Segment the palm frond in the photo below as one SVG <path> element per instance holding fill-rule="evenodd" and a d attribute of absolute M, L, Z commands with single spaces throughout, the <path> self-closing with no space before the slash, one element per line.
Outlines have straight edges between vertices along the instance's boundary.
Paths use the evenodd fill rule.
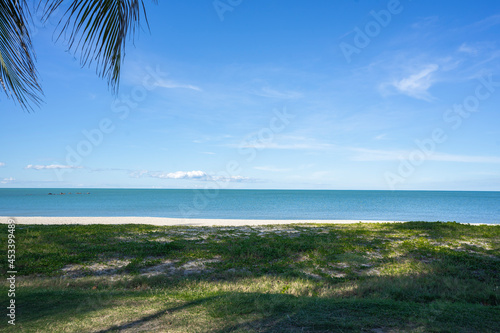
<path fill-rule="evenodd" d="M 31 42 L 28 24 L 32 18 L 25 0 L 12 1 L 4 0 L 0 0 L 0 84 L 7 97 L 16 101 L 26 110 L 32 110 L 33 105 L 39 105 L 41 101 L 42 90 L 38 82 L 37 74 L 34 63 L 35 59 L 35 54 Z"/>
<path fill-rule="evenodd" d="M 143 1 L 137 0 L 73 0 L 58 24 L 58 39 L 67 39 L 69 50 L 75 53 L 79 53 L 82 66 L 90 65 L 95 61 L 97 74 L 107 80 L 110 87 L 116 92 L 118 88 L 120 76 L 120 67 L 125 55 L 126 39 L 130 31 L 134 35 L 135 31 L 140 25 L 141 17 L 147 19 Z M 45 7 L 45 16 L 46 20 L 62 4 L 64 0 L 47 0 Z M 69 37 L 65 38 L 68 33 Z"/>

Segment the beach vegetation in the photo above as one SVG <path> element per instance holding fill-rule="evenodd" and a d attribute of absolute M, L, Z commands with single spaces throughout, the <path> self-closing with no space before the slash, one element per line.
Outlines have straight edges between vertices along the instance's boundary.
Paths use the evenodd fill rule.
<path fill-rule="evenodd" d="M 25 332 L 81 332 L 85 331 L 116 332 L 158 331 L 173 332 L 440 332 L 499 332 L 500 325 L 500 226 L 486 225 L 467 225 L 450 222 L 406 222 L 408 223 L 302 224 L 232 227 L 175 227 L 144 225 L 18 225 L 16 229 L 18 284 L 16 327 Z M 0 299 L 6 298 L 7 283 L 3 281 Z M 3 243 L 8 235 L 4 227 L 0 235 Z M 6 320 L 0 322 L 0 330 L 7 330 Z M 7 271 L 6 262 L 2 261 L 2 272 Z"/>

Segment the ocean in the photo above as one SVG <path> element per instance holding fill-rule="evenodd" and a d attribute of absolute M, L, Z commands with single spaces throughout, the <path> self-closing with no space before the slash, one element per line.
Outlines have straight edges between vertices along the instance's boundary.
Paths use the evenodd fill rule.
<path fill-rule="evenodd" d="M 229 219 L 269 219 L 358 220 L 417 221 L 454 221 L 464 223 L 477 223 L 500 224 L 500 192 L 474 191 L 407 191 L 309 190 L 199 190 L 171 189 L 26 189 L 0 189 L 0 216 L 138 216 L 184 218 Z M 51 196 L 47 193 L 58 193 Z"/>

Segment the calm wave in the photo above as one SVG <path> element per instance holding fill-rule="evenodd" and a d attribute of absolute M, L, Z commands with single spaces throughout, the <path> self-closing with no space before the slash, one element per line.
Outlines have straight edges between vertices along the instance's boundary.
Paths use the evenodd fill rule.
<path fill-rule="evenodd" d="M 500 192 L 444 191 L 364 191 L 290 190 L 222 190 L 218 191 L 190 190 L 128 189 L 0 189 L 0 216 L 140 216 L 186 218 L 239 219 L 321 219 L 429 221 L 454 221 L 466 223 L 485 223 L 500 224 Z M 48 192 L 65 194 L 49 195 Z"/>

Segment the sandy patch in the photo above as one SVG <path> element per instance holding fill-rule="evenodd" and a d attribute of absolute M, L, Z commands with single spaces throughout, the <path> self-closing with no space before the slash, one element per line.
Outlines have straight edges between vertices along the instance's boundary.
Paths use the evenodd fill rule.
<path fill-rule="evenodd" d="M 260 220 L 238 219 L 193 219 L 171 218 L 147 217 L 13 217 L 17 224 L 43 224 L 47 225 L 52 224 L 143 224 L 165 226 L 245 226 L 268 225 L 295 224 L 327 223 L 348 224 L 363 222 L 370 223 L 386 223 L 403 222 L 401 221 L 383 221 L 361 220 Z M 8 223 L 9 217 L 0 217 L 0 223 Z"/>

